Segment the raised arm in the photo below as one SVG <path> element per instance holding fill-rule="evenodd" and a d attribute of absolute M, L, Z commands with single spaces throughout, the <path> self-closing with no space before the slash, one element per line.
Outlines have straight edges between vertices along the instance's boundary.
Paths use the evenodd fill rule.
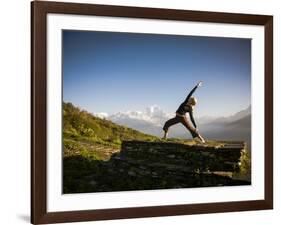
<path fill-rule="evenodd" d="M 198 87 L 202 85 L 202 81 L 200 81 L 190 92 L 186 98 L 184 102 L 186 104 L 191 96 L 192 96 L 195 91 Z"/>

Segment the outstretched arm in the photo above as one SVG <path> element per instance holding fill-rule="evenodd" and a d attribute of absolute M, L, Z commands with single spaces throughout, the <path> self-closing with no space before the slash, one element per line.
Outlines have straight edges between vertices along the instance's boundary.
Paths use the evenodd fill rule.
<path fill-rule="evenodd" d="M 189 110 L 191 111 L 189 113 L 191 121 L 193 124 L 194 128 L 197 128 L 197 126 L 194 119 L 193 114 L 193 110 Z"/>
<path fill-rule="evenodd" d="M 198 87 L 202 85 L 202 81 L 200 81 L 190 92 L 186 98 L 184 102 L 186 104 L 191 96 L 192 96 L 195 91 Z"/>

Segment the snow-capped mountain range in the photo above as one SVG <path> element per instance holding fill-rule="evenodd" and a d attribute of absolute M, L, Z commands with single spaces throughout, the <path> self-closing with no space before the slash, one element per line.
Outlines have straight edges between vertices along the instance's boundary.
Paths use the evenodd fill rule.
<path fill-rule="evenodd" d="M 216 139 L 241 140 L 246 140 L 250 145 L 251 135 L 251 105 L 245 109 L 238 112 L 228 117 L 207 117 L 195 118 L 196 122 L 197 122 L 200 133 L 207 138 Z M 105 118 L 113 122 L 118 124 L 127 126 L 140 131 L 146 133 L 158 136 L 161 136 L 163 133 L 162 127 L 167 120 L 175 116 L 175 113 L 167 113 L 162 110 L 159 106 L 156 105 L 148 107 L 143 111 L 133 111 L 119 112 L 109 115 L 106 113 L 94 113 L 94 115 L 101 118 Z M 181 124 L 178 124 L 170 128 L 170 137 L 189 138 L 192 137 Z"/>
<path fill-rule="evenodd" d="M 115 114 L 113 114 L 107 117 L 107 119 L 109 119 L 113 121 L 114 122 L 121 122 L 128 123 L 129 126 L 130 124 L 130 120 L 139 120 L 145 122 L 150 123 L 156 126 L 162 126 L 163 122 L 172 117 L 172 115 L 164 112 L 159 106 L 155 105 L 153 106 L 148 107 L 143 111 L 135 111 L 119 112 Z"/>

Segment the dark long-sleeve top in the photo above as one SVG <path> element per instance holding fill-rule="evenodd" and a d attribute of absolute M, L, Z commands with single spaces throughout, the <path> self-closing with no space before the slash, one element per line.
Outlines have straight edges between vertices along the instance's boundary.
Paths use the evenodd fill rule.
<path fill-rule="evenodd" d="M 195 86 L 190 92 L 183 103 L 181 103 L 181 104 L 177 110 L 176 113 L 183 116 L 188 112 L 189 112 L 190 117 L 191 121 L 196 129 L 196 126 L 197 128 L 193 115 L 193 107 L 188 104 L 188 101 L 198 87 L 199 86 Z"/>

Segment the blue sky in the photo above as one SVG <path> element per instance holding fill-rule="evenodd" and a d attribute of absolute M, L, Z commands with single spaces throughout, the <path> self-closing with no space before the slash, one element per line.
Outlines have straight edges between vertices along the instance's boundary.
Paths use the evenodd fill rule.
<path fill-rule="evenodd" d="M 72 103 L 93 113 L 104 112 L 111 114 L 119 111 L 136 110 L 143 110 L 150 105 L 157 105 L 169 113 L 175 112 L 188 93 L 198 81 L 203 80 L 203 86 L 196 91 L 194 95 L 198 100 L 196 111 L 196 116 L 228 116 L 249 106 L 251 99 L 251 40 L 247 39 L 168 35 L 121 33 L 111 32 L 79 31 L 67 31 L 63 32 L 63 101 Z"/>

